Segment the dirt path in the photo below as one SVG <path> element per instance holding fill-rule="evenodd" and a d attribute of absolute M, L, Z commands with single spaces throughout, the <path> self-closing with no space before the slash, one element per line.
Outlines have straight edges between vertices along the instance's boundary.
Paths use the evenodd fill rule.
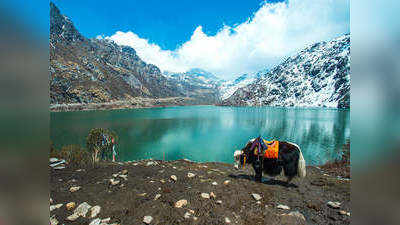
<path fill-rule="evenodd" d="M 50 169 L 50 196 L 53 201 L 50 205 L 63 204 L 60 208 L 52 210 L 49 214 L 61 224 L 88 224 L 94 219 L 80 217 L 72 222 L 65 219 L 73 213 L 74 209 L 68 211 L 65 205 L 70 202 L 75 202 L 77 206 L 84 202 L 92 206 L 99 205 L 102 211 L 94 218 L 110 218 L 109 222 L 102 224 L 143 224 L 144 216 L 152 216 L 151 224 L 223 224 L 227 223 L 234 224 L 350 224 L 350 216 L 340 214 L 339 210 L 350 211 L 350 189 L 351 181 L 347 179 L 341 179 L 326 174 L 317 167 L 307 167 L 307 177 L 301 181 L 294 180 L 295 185 L 288 187 L 281 180 L 285 177 L 277 177 L 273 180 L 268 180 L 265 176 L 262 184 L 255 182 L 251 176 L 252 172 L 249 167 L 242 171 L 235 170 L 232 165 L 220 163 L 196 163 L 183 160 L 166 162 L 146 160 L 144 161 L 123 163 L 103 163 L 94 168 L 67 168 L 58 170 Z M 334 209 L 326 204 L 330 201 L 341 203 L 340 209 Z M 175 207 L 176 202 L 183 199 L 187 200 L 187 204 L 180 208 Z M 81 186 L 80 190 L 73 192 L 68 191 L 72 186 Z M 278 204 L 287 205 L 291 209 L 277 209 Z M 202 193 L 212 193 L 210 199 L 201 197 Z M 258 194 L 262 197 L 258 202 L 251 194 Z M 112 178 L 119 183 L 114 185 L 109 183 Z M 304 217 L 306 221 L 301 220 L 301 214 L 292 213 L 296 211 L 300 212 Z M 177 181 L 171 180 L 171 175 L 176 175 Z M 195 177 L 188 177 L 188 173 L 194 173 Z M 125 181 L 125 172 L 127 176 Z"/>

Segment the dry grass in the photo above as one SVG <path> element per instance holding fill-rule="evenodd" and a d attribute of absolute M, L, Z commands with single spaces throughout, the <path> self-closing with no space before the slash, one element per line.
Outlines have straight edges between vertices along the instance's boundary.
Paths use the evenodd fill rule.
<path fill-rule="evenodd" d="M 60 158 L 61 159 L 65 159 L 69 165 L 76 166 L 78 167 L 91 165 L 91 161 L 90 153 L 84 148 L 78 145 L 68 145 L 63 147 L 59 150 L 55 149 L 51 144 L 50 151 L 50 157 Z"/>
<path fill-rule="evenodd" d="M 320 167 L 324 170 L 328 173 L 329 173 L 336 176 L 340 176 L 346 178 L 350 178 L 350 169 L 351 165 L 350 160 L 350 141 L 347 141 L 342 148 L 342 157 L 340 160 L 336 160 L 332 162 L 329 162 L 322 166 Z"/>

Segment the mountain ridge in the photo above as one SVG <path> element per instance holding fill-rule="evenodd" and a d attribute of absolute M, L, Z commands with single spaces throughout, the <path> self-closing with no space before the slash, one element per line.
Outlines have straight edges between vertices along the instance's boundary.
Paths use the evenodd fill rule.
<path fill-rule="evenodd" d="M 138 105 L 143 98 L 156 99 L 165 98 L 174 100 L 172 104 L 213 104 L 229 106 L 257 106 L 261 105 L 284 106 L 350 108 L 350 35 L 345 35 L 328 42 L 320 42 L 308 46 L 295 55 L 288 57 L 276 66 L 269 70 L 262 70 L 256 73 L 243 74 L 232 80 L 227 81 L 220 79 L 215 75 L 200 68 L 193 68 L 184 73 L 162 72 L 157 66 L 147 63 L 140 59 L 135 50 L 128 46 L 121 46 L 110 40 L 106 39 L 86 38 L 78 31 L 70 19 L 61 13 L 54 3 L 50 2 L 50 103 L 54 105 L 61 104 L 81 104 L 116 102 L 124 101 Z M 184 98 L 191 101 L 182 100 Z"/>
<path fill-rule="evenodd" d="M 346 34 L 327 42 L 319 42 L 308 46 L 295 55 L 288 57 L 281 63 L 270 70 L 264 73 L 252 83 L 238 89 L 228 98 L 222 101 L 221 105 L 230 106 L 286 106 L 309 107 L 350 108 L 350 34 Z"/>

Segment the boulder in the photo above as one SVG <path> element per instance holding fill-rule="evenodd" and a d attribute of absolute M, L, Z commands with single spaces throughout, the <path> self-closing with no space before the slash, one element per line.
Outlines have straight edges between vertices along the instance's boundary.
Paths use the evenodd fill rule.
<path fill-rule="evenodd" d="M 196 176 L 194 173 L 190 173 L 190 171 L 187 175 L 188 178 L 192 178 Z"/>

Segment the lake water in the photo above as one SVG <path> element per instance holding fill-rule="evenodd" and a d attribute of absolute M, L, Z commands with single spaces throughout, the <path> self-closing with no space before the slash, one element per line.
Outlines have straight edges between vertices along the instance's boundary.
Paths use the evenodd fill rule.
<path fill-rule="evenodd" d="M 207 106 L 185 106 L 179 107 L 136 109 L 105 111 L 62 112 L 51 112 L 51 139 L 57 148 L 69 144 L 79 144 L 85 147 L 85 139 L 90 129 L 96 127 L 108 128 L 114 130 L 120 138 L 117 148 L 119 155 L 119 160 L 124 161 L 143 159 L 147 158 L 160 159 L 172 160 L 184 158 L 196 161 L 214 161 L 232 163 L 234 151 L 243 147 L 249 139 L 261 135 L 269 140 L 276 139 L 297 143 L 301 148 L 307 163 L 311 165 L 318 165 L 332 159 L 340 157 L 340 150 L 342 146 L 350 137 L 350 112 L 346 110 L 311 108 L 257 107 L 229 107 Z"/>

